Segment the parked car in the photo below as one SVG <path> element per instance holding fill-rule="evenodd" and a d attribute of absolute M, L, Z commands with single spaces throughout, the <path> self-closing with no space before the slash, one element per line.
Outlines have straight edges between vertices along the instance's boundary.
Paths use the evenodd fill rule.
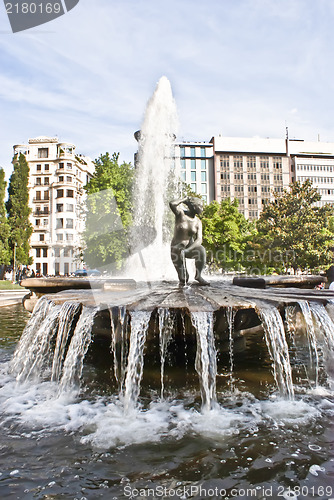
<path fill-rule="evenodd" d="M 97 276 L 101 276 L 101 272 L 100 271 L 96 269 L 90 270 L 82 269 L 80 269 L 74 272 L 74 277 L 82 277 Z"/>

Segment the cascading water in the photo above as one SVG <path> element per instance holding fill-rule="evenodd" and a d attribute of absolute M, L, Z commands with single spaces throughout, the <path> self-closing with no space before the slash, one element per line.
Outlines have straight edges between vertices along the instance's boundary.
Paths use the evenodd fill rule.
<path fill-rule="evenodd" d="M 226 311 L 227 321 L 228 325 L 229 345 L 229 358 L 230 362 L 229 373 L 229 384 L 231 393 L 233 393 L 234 389 L 234 380 L 233 376 L 234 360 L 234 341 L 233 336 L 234 322 L 236 311 L 234 311 L 232 307 L 228 307 Z"/>
<path fill-rule="evenodd" d="M 333 362 L 334 348 L 334 324 L 328 313 L 326 309 L 322 304 L 316 303 L 311 303 L 309 306 L 316 325 L 316 329 L 320 342 L 322 338 L 321 346 L 317 345 L 322 349 L 322 355 L 328 377 L 328 381 L 332 386 L 334 383 Z"/>
<path fill-rule="evenodd" d="M 126 365 L 128 352 L 127 345 L 128 336 L 127 325 L 127 315 L 125 306 L 120 306 L 122 307 L 110 308 L 109 310 L 111 321 L 111 351 L 113 355 L 114 369 L 114 373 L 115 379 L 118 385 L 119 392 L 122 393 L 126 374 Z"/>
<path fill-rule="evenodd" d="M 318 386 L 319 376 L 319 359 L 317 341 L 314 327 L 312 314 L 311 312 L 309 303 L 306 301 L 299 301 L 298 303 L 305 320 L 306 331 L 309 344 L 310 365 L 311 369 L 314 373 L 314 382 L 316 388 Z"/>
<path fill-rule="evenodd" d="M 17 376 L 23 371 L 25 371 L 24 365 L 29 361 L 26 358 L 26 353 L 36 345 L 36 349 L 40 348 L 36 342 L 36 332 L 38 332 L 42 323 L 54 305 L 51 301 L 41 298 L 37 303 L 35 307 L 34 313 L 30 318 L 23 332 L 19 343 L 17 346 L 10 364 L 10 371 Z M 28 366 L 26 371 L 29 371 Z"/>
<path fill-rule="evenodd" d="M 292 374 L 288 346 L 286 339 L 284 326 L 282 318 L 279 312 L 275 307 L 265 306 L 258 308 L 258 313 L 261 319 L 264 328 L 265 338 L 270 356 L 272 361 L 273 372 L 276 383 L 282 395 L 286 396 L 291 399 L 294 397 L 294 392 L 292 378 Z"/>
<path fill-rule="evenodd" d="M 61 309 L 59 316 L 57 338 L 53 356 L 53 360 L 51 374 L 51 381 L 59 381 L 61 373 L 66 352 L 66 349 L 70 334 L 75 317 L 78 315 L 81 309 L 81 304 L 77 303 L 65 302 Z"/>
<path fill-rule="evenodd" d="M 196 370 L 199 376 L 202 399 L 202 408 L 209 411 L 214 405 L 216 401 L 216 387 L 217 365 L 217 356 L 215 346 L 213 328 L 213 313 L 209 312 L 191 312 L 191 321 L 196 331 L 197 343 L 197 349 L 195 365 Z"/>
<path fill-rule="evenodd" d="M 79 386 L 81 374 L 82 374 L 83 364 L 84 358 L 91 341 L 93 323 L 97 310 L 96 308 L 89 308 L 83 307 L 81 314 L 75 328 L 67 353 L 64 363 L 62 375 L 59 386 L 59 394 L 73 389 L 74 386 Z"/>
<path fill-rule="evenodd" d="M 12 373 L 16 375 L 17 381 L 23 382 L 29 379 L 39 380 L 44 374 L 48 367 L 50 344 L 52 338 L 56 335 L 61 307 L 47 305 L 46 308 L 48 312 L 45 316 L 45 309 L 42 307 L 37 310 L 35 318 L 33 316 L 30 324 L 29 322 L 23 333 L 16 351 L 11 362 L 10 367 Z M 36 330 L 32 330 L 31 325 L 40 325 Z"/>
<path fill-rule="evenodd" d="M 165 308 L 161 308 L 158 310 L 159 328 L 159 339 L 160 349 L 161 379 L 161 400 L 164 396 L 164 373 L 165 363 L 168 345 L 172 337 L 173 333 L 175 329 L 175 319 L 169 310 Z"/>
<path fill-rule="evenodd" d="M 78 383 L 82 372 L 83 360 L 89 345 L 96 309 L 84 308 L 80 315 L 82 305 L 77 303 L 66 302 L 61 306 L 54 304 L 50 301 L 42 298 L 36 306 L 35 310 L 22 335 L 10 364 L 10 371 L 15 376 L 17 381 L 23 382 L 29 380 L 46 380 L 59 381 L 59 393 L 71 388 Z M 74 328 L 74 332 L 67 350 L 70 334 Z"/>
<path fill-rule="evenodd" d="M 131 328 L 130 343 L 125 384 L 124 403 L 124 407 L 126 411 L 132 408 L 136 405 L 140 390 L 140 386 L 143 374 L 144 360 L 144 349 L 147 331 L 151 315 L 151 313 L 146 311 L 133 311 L 131 314 Z"/>
<path fill-rule="evenodd" d="M 138 156 L 134 194 L 134 230 L 131 247 L 134 254 L 128 261 L 126 274 L 138 280 L 157 280 L 169 277 L 175 278 L 175 271 L 172 265 L 169 251 L 171 236 L 172 217 L 169 211 L 169 201 L 180 194 L 180 184 L 178 171 L 179 162 L 175 161 L 174 142 L 178 127 L 177 111 L 170 84 L 166 77 L 161 77 L 155 91 L 147 106 L 145 115 L 138 138 Z"/>

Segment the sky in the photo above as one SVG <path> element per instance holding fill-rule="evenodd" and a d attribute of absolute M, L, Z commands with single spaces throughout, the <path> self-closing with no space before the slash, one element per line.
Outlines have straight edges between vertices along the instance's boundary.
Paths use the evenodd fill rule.
<path fill-rule="evenodd" d="M 334 13 L 334 0 L 134 0 L 80 0 L 77 6 L 63 16 L 39 27 L 13 34 L 2 1 L 0 5 L 0 166 L 4 168 L 8 179 L 12 170 L 13 144 L 27 144 L 29 138 L 40 136 L 57 136 L 61 141 L 75 143 L 78 152 L 94 159 L 106 152 L 119 152 L 121 161 L 132 161 L 137 145 L 132 133 L 140 128 L 146 105 L 161 76 L 165 75 L 170 80 L 178 111 L 179 123 L 178 140 L 209 141 L 213 135 L 283 138 L 287 125 L 290 138 L 334 142 L 334 40 L 332 32 Z"/>

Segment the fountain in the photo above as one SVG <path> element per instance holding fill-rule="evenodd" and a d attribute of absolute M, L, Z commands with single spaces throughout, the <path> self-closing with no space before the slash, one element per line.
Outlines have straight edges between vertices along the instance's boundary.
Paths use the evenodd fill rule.
<path fill-rule="evenodd" d="M 137 228 L 151 228 L 141 242 L 135 230 L 132 247 L 135 251 L 128 264 L 128 275 L 113 279 L 26 280 L 22 284 L 40 296 L 26 302 L 34 309 L 19 339 L 11 340 L 8 324 L 1 322 L 4 333 L 0 347 L 0 390 L 2 446 L 1 480 L 3 496 L 10 498 L 148 498 L 285 498 L 332 498 L 333 459 L 331 455 L 333 410 L 334 294 L 329 290 L 314 290 L 318 277 L 208 278 L 210 286 L 198 286 L 191 271 L 188 284 L 180 286 L 170 255 L 170 246 L 173 217 L 167 202 L 182 197 L 174 176 L 178 164 L 171 151 L 171 139 L 175 131 L 175 106 L 168 81 L 163 77 L 148 107 L 149 125 L 141 128 L 138 173 L 140 181 L 154 179 L 149 189 L 138 184 L 136 198 L 140 206 L 136 220 Z M 147 214 L 143 209 L 146 200 L 154 200 Z M 162 188 L 160 178 L 166 167 L 166 187 Z M 151 128 L 160 134 L 155 141 Z M 161 194 L 152 196 L 156 186 Z M 142 173 L 149 164 L 151 173 Z"/>
<path fill-rule="evenodd" d="M 173 151 L 177 122 L 176 107 L 167 77 L 162 77 L 148 105 L 141 131 L 136 134 L 139 145 L 134 203 L 134 226 L 143 231 L 133 231 L 132 254 L 127 264 L 127 287 L 119 281 L 88 280 L 83 281 L 90 289 L 66 290 L 44 295 L 39 299 L 10 364 L 11 372 L 19 382 L 39 378 L 57 383 L 59 394 L 75 389 L 79 390 L 85 355 L 99 343 L 104 344 L 111 372 L 110 385 L 127 413 L 138 405 L 147 368 L 159 372 L 159 384 L 154 375 L 150 383 L 160 400 L 173 391 L 173 378 L 180 368 L 185 367 L 185 379 L 197 372 L 197 387 L 203 412 L 218 407 L 222 391 L 238 392 L 238 382 L 233 370 L 255 339 L 264 354 L 264 361 L 271 390 L 292 401 L 299 385 L 317 388 L 321 384 L 327 386 L 331 384 L 330 361 L 334 351 L 333 292 L 296 288 L 274 288 L 275 283 L 255 279 L 250 290 L 242 279 L 229 280 L 213 279 L 208 283 L 201 276 L 205 256 L 195 257 L 194 250 L 202 251 L 201 241 L 193 248 L 201 223 L 196 216 L 200 211 L 199 205 L 182 195 L 178 178 L 178 163 Z M 195 258 L 197 284 L 211 286 L 194 286 L 188 279 L 184 257 Z M 175 265 L 182 287 L 176 281 L 176 273 L 170 257 L 170 246 L 173 217 L 169 208 L 169 202 L 176 219 L 176 227 L 172 244 L 172 253 L 178 253 Z M 185 245 L 181 226 L 185 218 L 192 223 L 191 235 Z M 38 281 L 24 280 L 23 285 L 31 288 L 38 287 Z M 142 243 L 151 239 L 155 236 L 148 246 Z M 220 376 L 228 370 L 228 377 Z"/>

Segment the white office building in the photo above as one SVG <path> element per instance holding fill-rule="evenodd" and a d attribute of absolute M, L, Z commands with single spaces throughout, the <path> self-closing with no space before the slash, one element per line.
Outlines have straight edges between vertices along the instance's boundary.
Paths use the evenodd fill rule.
<path fill-rule="evenodd" d="M 85 196 L 84 185 L 88 182 L 95 170 L 93 162 L 88 158 L 75 152 L 75 145 L 68 143 L 59 142 L 58 138 L 39 137 L 28 140 L 28 145 L 14 145 L 14 155 L 22 153 L 26 156 L 30 171 L 29 180 L 29 203 L 32 209 L 31 220 L 33 227 L 33 233 L 31 237 L 31 255 L 34 261 L 32 267 L 36 273 L 46 275 L 67 275 L 81 267 L 81 235 L 84 228 L 84 220 L 82 210 L 82 206 Z"/>
<path fill-rule="evenodd" d="M 303 182 L 308 178 L 321 196 L 321 200 L 317 204 L 321 206 L 327 203 L 334 205 L 334 143 L 324 142 L 316 142 L 289 140 L 288 146 L 289 148 L 288 152 L 291 158 L 291 167 L 293 180 Z"/>
<path fill-rule="evenodd" d="M 224 198 L 238 199 L 240 212 L 248 219 L 253 220 L 259 217 L 265 203 L 274 200 L 275 196 L 282 193 L 284 188 L 288 188 L 291 181 L 290 160 L 286 153 L 286 140 L 280 139 L 242 138 L 234 137 L 215 136 L 211 140 L 214 150 L 215 194 L 215 199 L 219 202 Z"/>

